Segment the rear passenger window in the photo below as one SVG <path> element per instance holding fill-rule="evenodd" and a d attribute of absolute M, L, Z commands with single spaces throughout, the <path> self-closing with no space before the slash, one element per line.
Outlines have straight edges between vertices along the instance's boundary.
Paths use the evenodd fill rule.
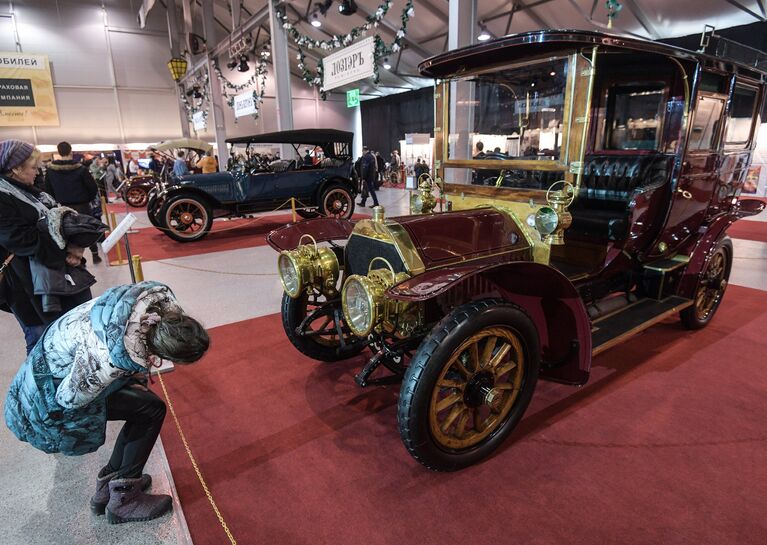
<path fill-rule="evenodd" d="M 604 150 L 657 150 L 659 146 L 665 109 L 665 88 L 662 83 L 638 85 L 621 85 L 610 88 L 607 94 L 607 105 L 605 122 L 600 128 L 599 147 Z"/>
<path fill-rule="evenodd" d="M 728 119 L 725 141 L 726 144 L 733 144 L 746 146 L 750 140 L 757 94 L 755 89 L 747 87 L 741 85 L 737 85 L 732 97 Z"/>
<path fill-rule="evenodd" d="M 716 143 L 719 124 L 724 105 L 724 100 L 719 98 L 701 96 L 698 100 L 697 106 L 694 114 L 688 146 L 688 150 L 710 150 L 716 148 Z"/>

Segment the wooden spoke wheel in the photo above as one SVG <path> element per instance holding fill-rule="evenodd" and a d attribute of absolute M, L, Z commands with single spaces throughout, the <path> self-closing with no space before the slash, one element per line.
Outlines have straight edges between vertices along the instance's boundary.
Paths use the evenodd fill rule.
<path fill-rule="evenodd" d="M 175 240 L 182 242 L 188 242 L 201 239 L 209 232 L 212 224 L 212 214 L 208 204 L 196 197 L 180 195 L 168 200 L 164 206 L 162 213 L 164 233 Z"/>
<path fill-rule="evenodd" d="M 700 329 L 710 322 L 717 310 L 723 298 L 728 282 L 732 261 L 732 245 L 730 239 L 724 239 L 709 259 L 705 269 L 702 273 L 695 294 L 694 304 L 680 313 L 683 324 L 689 329 Z"/>
<path fill-rule="evenodd" d="M 347 188 L 340 185 L 333 185 L 325 190 L 321 198 L 320 210 L 323 215 L 336 218 L 349 219 L 353 214 L 355 205 L 352 193 Z"/>
<path fill-rule="evenodd" d="M 364 347 L 351 332 L 343 321 L 343 314 L 340 304 L 336 305 L 328 304 L 323 296 L 315 294 L 311 296 L 305 294 L 295 300 L 283 293 L 281 309 L 283 327 L 290 342 L 303 354 L 313 359 L 328 362 L 338 361 L 352 357 L 360 352 Z M 347 345 L 346 349 L 341 349 L 341 335 Z M 302 332 L 297 331 L 303 324 Z M 306 317 L 311 317 L 307 322 Z"/>
<path fill-rule="evenodd" d="M 436 442 L 445 449 L 461 450 L 473 447 L 480 443 L 505 420 L 519 395 L 525 372 L 524 352 L 519 337 L 513 330 L 503 327 L 490 327 L 482 330 L 465 341 L 453 354 L 443 368 L 432 394 L 429 410 L 430 431 Z"/>
<path fill-rule="evenodd" d="M 125 199 L 128 204 L 133 207 L 140 208 L 146 205 L 148 200 L 148 192 L 145 188 L 139 187 L 132 187 L 126 190 Z"/>
<path fill-rule="evenodd" d="M 537 381 L 539 366 L 538 336 L 534 324 L 521 308 L 502 300 L 488 299 L 459 306 L 437 324 L 422 342 L 407 370 L 401 387 L 398 414 L 400 433 L 406 447 L 414 457 L 429 468 L 440 471 L 452 471 L 476 463 L 490 454 L 509 435 L 521 418 L 529 403 Z"/>

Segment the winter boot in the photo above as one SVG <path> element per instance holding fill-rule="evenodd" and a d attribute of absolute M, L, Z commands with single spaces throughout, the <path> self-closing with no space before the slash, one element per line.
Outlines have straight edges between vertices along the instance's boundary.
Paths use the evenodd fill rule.
<path fill-rule="evenodd" d="M 92 258 L 93 264 L 98 264 L 102 262 L 102 259 L 97 252 L 92 252 Z"/>
<path fill-rule="evenodd" d="M 91 499 L 90 504 L 92 512 L 97 515 L 103 515 L 110 498 L 109 486 L 109 482 L 116 477 L 117 472 L 113 472 L 102 476 L 101 472 L 97 478 L 96 492 Z M 151 486 L 152 482 L 151 476 L 144 473 L 140 479 L 140 486 L 141 490 L 146 490 Z"/>
<path fill-rule="evenodd" d="M 109 482 L 109 500 L 106 510 L 107 521 L 111 524 L 152 520 L 164 514 L 172 509 L 172 498 L 167 495 L 152 495 L 144 493 L 141 489 L 141 478 L 134 479 L 114 479 Z"/>

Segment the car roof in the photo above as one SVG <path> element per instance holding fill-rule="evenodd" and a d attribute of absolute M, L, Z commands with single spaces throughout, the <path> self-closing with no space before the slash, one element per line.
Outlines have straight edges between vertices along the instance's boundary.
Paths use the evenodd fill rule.
<path fill-rule="evenodd" d="M 281 131 L 227 139 L 226 143 L 233 144 L 270 143 L 275 144 L 279 143 L 292 144 L 305 144 L 324 145 L 333 142 L 347 142 L 351 144 L 353 140 L 354 133 L 335 129 L 300 129 L 296 130 Z"/>
<path fill-rule="evenodd" d="M 542 55 L 583 46 L 599 45 L 601 49 L 624 50 L 654 53 L 696 62 L 733 73 L 745 69 L 752 76 L 763 81 L 767 75 L 767 64 L 763 53 L 730 41 L 728 48 L 723 48 L 730 56 L 702 53 L 659 42 L 610 34 L 594 31 L 570 30 L 543 30 L 510 35 L 478 45 L 472 45 L 440 54 L 425 60 L 419 66 L 420 73 L 437 79 L 459 75 L 464 71 L 472 71 L 499 64 L 515 62 L 536 55 Z M 720 48 L 714 47 L 714 53 Z"/>

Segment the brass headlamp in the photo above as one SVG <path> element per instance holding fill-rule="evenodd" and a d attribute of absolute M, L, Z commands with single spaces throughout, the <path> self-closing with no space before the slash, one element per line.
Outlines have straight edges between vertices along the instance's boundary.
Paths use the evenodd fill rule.
<path fill-rule="evenodd" d="M 551 245 L 562 245 L 565 243 L 564 238 L 564 232 L 572 223 L 572 216 L 568 210 L 575 197 L 575 190 L 573 185 L 567 181 L 561 180 L 551 185 L 546 194 L 546 198 L 549 205 L 557 217 L 556 228 L 551 232 L 546 234 L 544 241 Z M 555 190 L 554 189 L 558 184 L 562 184 L 562 188 Z"/>
<path fill-rule="evenodd" d="M 396 301 L 387 299 L 384 294 L 390 287 L 409 278 L 407 272 L 395 273 L 390 263 L 382 257 L 377 257 L 371 260 L 367 275 L 351 275 L 346 281 L 342 289 L 342 304 L 345 321 L 354 334 L 359 337 L 366 337 L 384 320 L 394 317 L 409 304 Z M 384 262 L 388 268 L 372 269 L 373 263 L 380 260 Z"/>
<path fill-rule="evenodd" d="M 315 288 L 328 297 L 335 297 L 338 293 L 336 286 L 339 276 L 339 265 L 337 257 L 332 249 L 324 247 L 318 247 L 315 239 L 308 234 L 304 234 L 299 241 L 299 246 L 293 250 L 286 250 L 281 253 L 278 259 L 278 269 L 283 289 L 290 297 L 295 299 L 301 296 L 306 290 Z M 311 239 L 312 245 L 300 244 L 305 237 Z"/>
<path fill-rule="evenodd" d="M 418 193 L 411 194 L 410 211 L 411 214 L 429 214 L 434 210 L 438 202 L 432 192 L 435 185 L 442 191 L 442 181 L 438 177 L 435 181 L 428 173 L 423 173 L 418 180 Z"/>

